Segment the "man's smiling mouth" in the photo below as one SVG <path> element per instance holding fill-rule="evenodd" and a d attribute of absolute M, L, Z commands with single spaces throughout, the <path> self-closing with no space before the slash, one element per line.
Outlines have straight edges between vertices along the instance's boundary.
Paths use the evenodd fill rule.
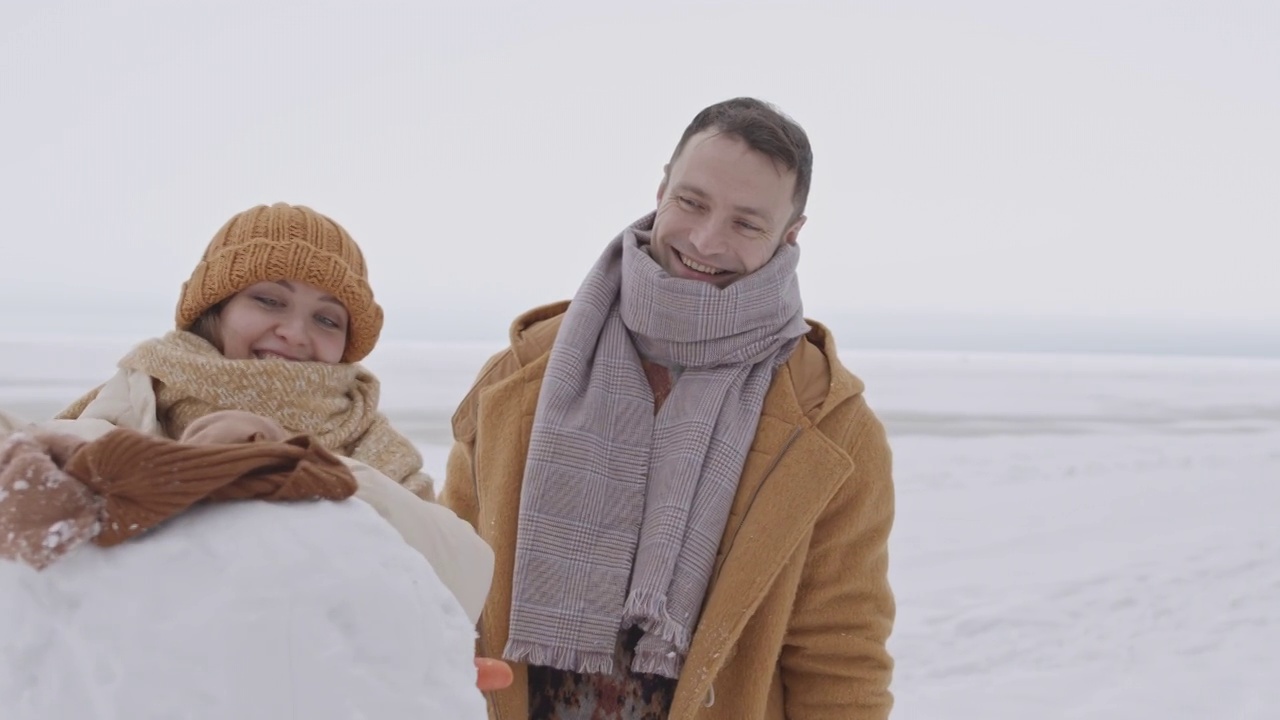
<path fill-rule="evenodd" d="M 678 251 L 676 251 L 677 256 L 682 263 L 687 267 L 701 273 L 708 275 L 717 275 L 727 273 L 727 270 L 720 269 L 698 263 L 692 260 Z"/>

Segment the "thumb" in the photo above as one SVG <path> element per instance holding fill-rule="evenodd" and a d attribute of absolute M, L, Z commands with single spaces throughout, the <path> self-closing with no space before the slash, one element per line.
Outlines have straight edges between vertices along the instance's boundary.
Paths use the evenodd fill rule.
<path fill-rule="evenodd" d="M 508 664 L 500 660 L 488 658 L 475 658 L 475 665 L 477 669 L 477 687 L 483 691 L 492 691 L 506 688 L 513 683 L 513 671 Z"/>

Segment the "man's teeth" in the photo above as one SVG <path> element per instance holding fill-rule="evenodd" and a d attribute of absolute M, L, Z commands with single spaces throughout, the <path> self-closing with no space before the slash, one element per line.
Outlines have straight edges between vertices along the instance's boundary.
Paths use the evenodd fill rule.
<path fill-rule="evenodd" d="M 680 258 L 683 264 L 692 269 L 704 274 L 714 275 L 727 272 L 724 270 L 702 265 L 681 254 Z"/>

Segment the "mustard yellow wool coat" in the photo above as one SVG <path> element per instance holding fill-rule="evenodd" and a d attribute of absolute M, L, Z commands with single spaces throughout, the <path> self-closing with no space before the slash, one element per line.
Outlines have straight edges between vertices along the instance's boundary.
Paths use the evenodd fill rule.
<path fill-rule="evenodd" d="M 887 545 L 894 513 L 891 455 L 882 425 L 862 399 L 863 384 L 841 365 L 829 330 L 810 320 L 813 329 L 773 379 L 719 549 L 714 574 L 671 709 L 671 720 L 882 720 L 890 715 L 892 661 L 885 648 L 896 611 L 887 576 Z M 512 325 L 511 346 L 490 360 L 453 417 L 454 444 L 440 501 L 473 525 L 496 553 L 495 578 L 479 624 L 478 655 L 500 657 L 508 638 L 521 485 L 537 399 L 550 351 L 568 303 L 560 303 L 529 311 Z M 489 695 L 490 717 L 499 720 L 525 720 L 528 716 L 527 668 L 517 663 L 512 687 Z"/>

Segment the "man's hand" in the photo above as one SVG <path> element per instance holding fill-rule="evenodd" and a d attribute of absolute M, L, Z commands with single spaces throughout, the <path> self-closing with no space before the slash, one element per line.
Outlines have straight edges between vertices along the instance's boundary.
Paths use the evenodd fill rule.
<path fill-rule="evenodd" d="M 488 658 L 475 658 L 475 664 L 477 671 L 477 687 L 482 691 L 492 691 L 504 689 L 513 683 L 513 672 L 508 664 L 500 660 Z"/>

